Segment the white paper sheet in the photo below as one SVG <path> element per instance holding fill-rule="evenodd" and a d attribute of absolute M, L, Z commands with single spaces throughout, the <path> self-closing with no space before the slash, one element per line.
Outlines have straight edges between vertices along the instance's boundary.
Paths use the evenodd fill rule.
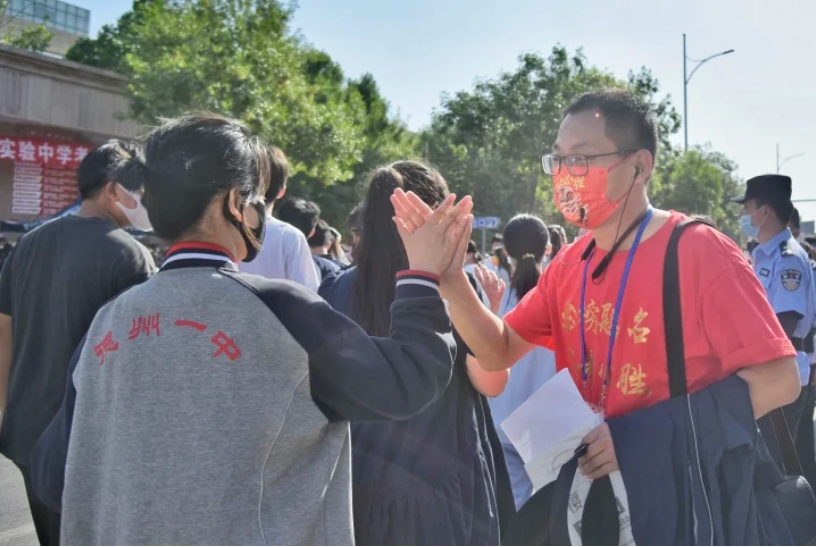
<path fill-rule="evenodd" d="M 533 484 L 534 492 L 556 479 L 562 465 L 570 460 L 586 434 L 603 422 L 603 415 L 593 413 L 580 394 L 568 370 L 564 369 L 559 372 L 539 389 L 500 425 L 515 447 L 525 463 L 525 468 Z M 581 545 L 580 530 L 582 525 L 583 507 L 592 482 L 578 471 L 571 489 L 568 516 L 568 527 L 572 545 Z M 634 546 L 626 492 L 620 472 L 615 472 L 610 476 L 618 505 L 620 524 L 620 545 Z"/>
<path fill-rule="evenodd" d="M 568 449 L 571 457 L 584 435 L 602 423 L 602 417 L 593 413 L 580 394 L 568 370 L 564 369 L 551 378 L 500 425 L 515 447 L 526 464 L 546 454 L 557 454 Z"/>

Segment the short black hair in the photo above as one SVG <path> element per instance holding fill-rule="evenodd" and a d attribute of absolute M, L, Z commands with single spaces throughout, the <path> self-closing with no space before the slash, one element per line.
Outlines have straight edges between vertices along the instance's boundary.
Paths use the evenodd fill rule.
<path fill-rule="evenodd" d="M 630 92 L 622 89 L 608 89 L 584 94 L 571 104 L 565 111 L 565 116 L 587 111 L 596 111 L 602 114 L 606 123 L 605 135 L 616 144 L 619 150 L 647 150 L 656 158 L 658 143 L 658 126 L 650 105 L 638 98 Z"/>
<path fill-rule="evenodd" d="M 95 197 L 105 185 L 111 182 L 119 182 L 122 186 L 131 191 L 139 191 L 143 188 L 147 174 L 144 169 L 138 168 L 138 163 L 143 163 L 142 150 L 140 146 L 129 142 L 114 139 L 96 148 L 84 157 L 79 166 L 77 173 L 78 190 L 83 200 Z"/>
<path fill-rule="evenodd" d="M 503 243 L 503 235 L 501 234 L 496 234 L 492 237 L 491 242 L 491 244 L 496 243 Z"/>
<path fill-rule="evenodd" d="M 320 208 L 313 202 L 300 198 L 294 198 L 283 201 L 280 206 L 277 213 L 277 218 L 299 229 L 308 238 L 316 227 L 321 213 Z"/>
<path fill-rule="evenodd" d="M 275 146 L 269 146 L 269 162 L 270 178 L 268 187 L 265 196 L 266 203 L 270 204 L 276 200 L 281 191 L 286 185 L 288 179 L 290 168 L 289 163 L 283 151 L 279 148 Z"/>
<path fill-rule="evenodd" d="M 801 228 L 801 221 L 800 214 L 797 208 L 793 206 L 789 222 L 789 225 L 794 228 Z"/>
<path fill-rule="evenodd" d="M 789 225 L 795 209 L 791 201 L 783 198 L 765 199 L 760 199 L 754 199 L 756 207 L 768 206 L 782 223 L 786 225 Z"/>
<path fill-rule="evenodd" d="M 260 201 L 265 192 L 269 177 L 267 145 L 241 122 L 211 113 L 200 113 L 163 120 L 161 125 L 152 131 L 146 142 L 143 168 L 148 174 L 143 202 L 156 235 L 171 242 L 198 229 L 198 224 L 212 203 L 217 200 L 226 208 L 226 196 L 234 189 L 244 205 L 249 205 Z M 251 228 L 242 222 L 240 230 L 253 246 L 261 247 Z"/>
<path fill-rule="evenodd" d="M 311 247 L 322 247 L 326 245 L 330 245 L 335 239 L 330 226 L 325 221 L 321 219 L 317 223 L 312 236 L 308 238 L 308 245 Z"/>

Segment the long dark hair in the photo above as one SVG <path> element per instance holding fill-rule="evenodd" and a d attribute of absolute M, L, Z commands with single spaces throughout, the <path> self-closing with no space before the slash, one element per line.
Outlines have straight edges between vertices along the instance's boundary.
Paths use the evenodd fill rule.
<path fill-rule="evenodd" d="M 540 266 L 549 242 L 549 232 L 544 222 L 536 216 L 527 214 L 521 214 L 514 217 L 506 226 L 504 232 L 504 245 L 507 252 L 517 263 L 511 282 L 511 287 L 516 293 L 520 301 L 538 282 L 540 275 Z"/>
<path fill-rule="evenodd" d="M 408 267 L 406 253 L 392 219 L 396 213 L 389 199 L 396 188 L 414 192 L 424 202 L 433 208 L 441 203 L 449 193 L 446 181 L 437 171 L 422 163 L 411 161 L 400 161 L 376 170 L 371 176 L 362 211 L 362 230 L 360 234 L 360 241 L 355 253 L 355 260 L 357 267 L 357 277 L 352 299 L 352 308 L 355 319 L 371 336 L 387 336 L 390 328 L 390 307 L 394 299 L 396 273 Z"/>
<path fill-rule="evenodd" d="M 143 202 L 156 234 L 171 242 L 193 232 L 212 201 L 221 198 L 234 188 L 245 205 L 255 203 L 262 198 L 269 183 L 269 152 L 267 146 L 241 122 L 213 114 L 203 113 L 166 120 L 149 135 L 145 147 L 144 167 L 147 177 Z M 242 230 L 253 245 L 258 243 L 250 228 L 242 223 Z"/>
<path fill-rule="evenodd" d="M 550 259 L 553 259 L 558 253 L 563 246 L 567 243 L 567 239 L 565 231 L 562 226 L 550 224 L 548 228 L 551 246 Z"/>

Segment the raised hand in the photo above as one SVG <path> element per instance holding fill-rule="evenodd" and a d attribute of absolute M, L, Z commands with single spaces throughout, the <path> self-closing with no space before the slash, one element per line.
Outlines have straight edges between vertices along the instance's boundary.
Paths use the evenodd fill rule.
<path fill-rule="evenodd" d="M 483 289 L 490 303 L 491 311 L 498 316 L 501 306 L 501 304 L 506 288 L 505 282 L 499 278 L 497 274 L 481 265 L 475 269 L 475 277 Z"/>
<path fill-rule="evenodd" d="M 396 215 L 393 219 L 405 247 L 410 268 L 441 276 L 460 255 L 463 261 L 471 230 L 472 218 L 472 202 L 468 196 L 454 206 L 455 196 L 451 194 L 437 209 L 422 219 L 422 224 L 418 226 L 412 221 L 410 225 L 402 218 L 395 205 Z"/>
<path fill-rule="evenodd" d="M 396 216 L 404 223 L 406 229 L 412 233 L 426 222 L 426 219 L 434 212 L 432 208 L 425 203 L 417 196 L 412 191 L 407 193 L 398 187 L 391 196 L 391 202 L 394 207 Z"/>

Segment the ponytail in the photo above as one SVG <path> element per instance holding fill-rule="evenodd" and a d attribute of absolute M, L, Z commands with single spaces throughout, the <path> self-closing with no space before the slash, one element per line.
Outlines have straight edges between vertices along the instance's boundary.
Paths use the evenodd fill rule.
<path fill-rule="evenodd" d="M 540 275 L 539 267 L 540 263 L 531 252 L 523 256 L 522 259 L 517 262 L 516 267 L 511 280 L 511 286 L 516 293 L 519 301 L 533 288 L 537 285 Z"/>
<path fill-rule="evenodd" d="M 547 227 L 541 219 L 535 216 L 526 214 L 520 214 L 513 218 L 506 226 L 504 232 L 504 240 L 505 250 L 517 263 L 511 279 L 511 286 L 520 301 L 531 289 L 537 285 L 541 274 L 540 269 L 543 258 L 550 241 L 549 233 Z"/>

